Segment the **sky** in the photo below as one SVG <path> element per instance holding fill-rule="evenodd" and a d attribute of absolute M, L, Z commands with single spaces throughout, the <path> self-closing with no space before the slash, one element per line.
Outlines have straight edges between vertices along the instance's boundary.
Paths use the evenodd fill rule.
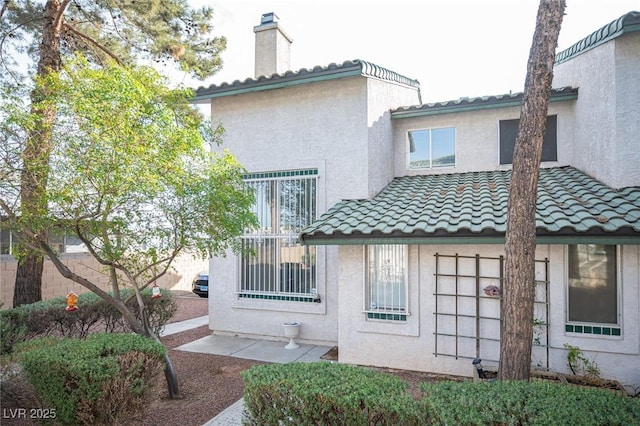
<path fill-rule="evenodd" d="M 210 6 L 214 9 L 214 34 L 227 37 L 227 49 L 222 53 L 223 69 L 214 76 L 202 82 L 183 78 L 181 82 L 193 88 L 254 77 L 254 26 L 259 25 L 262 13 L 274 12 L 278 15 L 280 27 L 294 40 L 291 49 L 291 69 L 295 70 L 359 59 L 373 63 L 419 81 L 423 103 L 453 100 L 462 97 L 489 96 L 523 91 L 526 74 L 526 66 L 535 26 L 539 0 L 397 0 L 393 1 L 357 0 L 188 0 L 193 7 Z M 640 11 L 640 0 L 568 0 L 560 33 L 557 52 L 565 49 L 605 25 L 631 11 Z"/>

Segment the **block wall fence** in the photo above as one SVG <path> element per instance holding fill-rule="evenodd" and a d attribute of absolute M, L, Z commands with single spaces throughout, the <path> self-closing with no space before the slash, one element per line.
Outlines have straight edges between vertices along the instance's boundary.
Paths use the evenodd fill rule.
<path fill-rule="evenodd" d="M 175 291 L 191 291 L 191 283 L 199 272 L 208 271 L 208 260 L 195 259 L 188 255 L 184 255 L 173 261 L 173 268 L 158 280 L 158 285 L 163 288 Z M 85 288 L 63 277 L 57 270 L 51 261 L 45 258 L 43 276 L 42 298 L 46 300 L 67 295 L 71 290 L 78 294 L 89 291 Z M 77 254 L 64 254 L 62 260 L 72 271 L 98 285 L 103 289 L 109 290 L 107 274 L 103 272 L 103 267 L 97 261 L 87 254 L 81 253 Z M 0 309 L 7 309 L 12 307 L 15 279 L 18 262 L 10 255 L 1 255 L 0 260 Z"/>

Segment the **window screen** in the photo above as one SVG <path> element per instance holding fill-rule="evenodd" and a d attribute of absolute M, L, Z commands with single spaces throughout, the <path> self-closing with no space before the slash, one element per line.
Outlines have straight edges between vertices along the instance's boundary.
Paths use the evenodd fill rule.
<path fill-rule="evenodd" d="M 568 289 L 568 311 L 569 321 L 576 322 L 617 324 L 618 318 L 617 264 L 616 259 L 616 245 L 579 244 L 568 246 L 568 266 L 569 270 Z"/>
<path fill-rule="evenodd" d="M 512 164 L 516 137 L 518 131 L 519 119 L 502 120 L 499 122 L 500 140 L 500 164 Z M 543 140 L 543 144 L 542 161 L 557 161 L 557 115 L 547 116 L 546 131 Z"/>

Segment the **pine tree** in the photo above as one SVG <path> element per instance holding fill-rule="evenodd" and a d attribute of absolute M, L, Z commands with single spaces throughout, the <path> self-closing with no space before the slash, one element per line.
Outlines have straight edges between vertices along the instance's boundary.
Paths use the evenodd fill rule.
<path fill-rule="evenodd" d="M 105 0 L 98 2 L 83 0 L 49 0 L 45 2 L 28 0 L 4 0 L 0 12 L 0 40 L 3 90 L 9 90 L 13 86 L 23 85 L 28 79 L 24 73 L 34 74 L 43 81 L 51 73 L 59 72 L 65 58 L 75 52 L 81 52 L 96 65 L 105 65 L 107 58 L 124 65 L 132 64 L 144 60 L 176 65 L 179 69 L 201 79 L 208 77 L 220 69 L 222 64 L 220 54 L 227 44 L 224 37 L 213 37 L 211 24 L 213 13 L 212 8 L 191 9 L 185 0 Z M 34 85 L 30 92 L 31 110 L 40 118 L 30 130 L 27 143 L 22 154 L 23 167 L 20 181 L 21 203 L 21 215 L 27 220 L 47 214 L 47 201 L 45 196 L 49 170 L 51 128 L 56 116 L 55 104 L 48 101 L 54 94 L 49 87 Z M 13 304 L 17 306 L 41 300 L 43 260 L 42 255 L 27 248 L 27 243 L 18 248 L 18 263 Z M 35 67 L 25 72 L 21 54 L 31 58 Z M 35 229 L 38 234 L 46 233 L 48 229 Z"/>
<path fill-rule="evenodd" d="M 551 91 L 556 47 L 565 7 L 565 0 L 540 0 L 535 30 L 527 68 L 524 95 L 514 153 L 511 177 L 505 249 L 506 264 L 499 372 L 498 377 L 502 380 L 529 380 L 531 364 L 535 290 L 536 213 L 538 173 L 541 160 L 549 100 Z"/>

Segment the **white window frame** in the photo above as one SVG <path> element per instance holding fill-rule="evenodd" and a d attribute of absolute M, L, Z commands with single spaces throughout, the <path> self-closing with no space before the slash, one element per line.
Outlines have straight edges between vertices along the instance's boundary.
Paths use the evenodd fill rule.
<path fill-rule="evenodd" d="M 456 146 L 457 132 L 455 126 L 444 126 L 440 127 L 411 129 L 406 132 L 406 166 L 408 170 L 427 170 L 444 168 L 456 166 Z M 453 153 L 454 159 L 453 164 L 439 165 L 433 165 L 433 151 L 432 132 L 435 130 L 440 130 L 443 129 L 453 129 Z M 410 134 L 413 132 L 417 132 L 421 131 L 429 131 L 429 166 L 413 167 L 411 165 L 411 141 Z"/>
<path fill-rule="evenodd" d="M 616 323 L 601 323 L 595 322 L 573 321 L 569 320 L 569 302 L 570 304 L 569 296 L 569 245 L 565 245 L 564 251 L 565 263 L 565 327 L 569 326 L 574 327 L 580 327 L 581 331 L 572 331 L 584 336 L 599 337 L 622 337 L 622 320 L 623 316 L 622 309 L 622 302 L 623 298 L 622 289 L 622 251 L 620 245 L 615 245 L 616 261 L 616 310 L 617 316 Z M 592 329 L 594 327 L 614 329 L 619 329 L 620 334 L 603 334 L 584 331 L 585 327 Z M 590 245 L 588 244 L 570 244 L 573 245 Z M 611 246 L 614 244 L 603 244 Z"/>
<path fill-rule="evenodd" d="M 363 246 L 363 310 L 368 319 L 379 320 L 406 321 L 408 316 L 410 316 L 409 305 L 409 279 L 408 275 L 409 255 L 408 245 L 395 244 L 381 245 L 367 245 Z M 402 250 L 402 270 L 404 290 L 404 308 L 396 309 L 375 308 L 371 306 L 370 301 L 371 296 L 370 267 L 370 250 L 375 247 L 380 247 L 383 246 L 392 246 Z M 403 319 L 395 319 L 398 317 L 403 317 Z"/>

